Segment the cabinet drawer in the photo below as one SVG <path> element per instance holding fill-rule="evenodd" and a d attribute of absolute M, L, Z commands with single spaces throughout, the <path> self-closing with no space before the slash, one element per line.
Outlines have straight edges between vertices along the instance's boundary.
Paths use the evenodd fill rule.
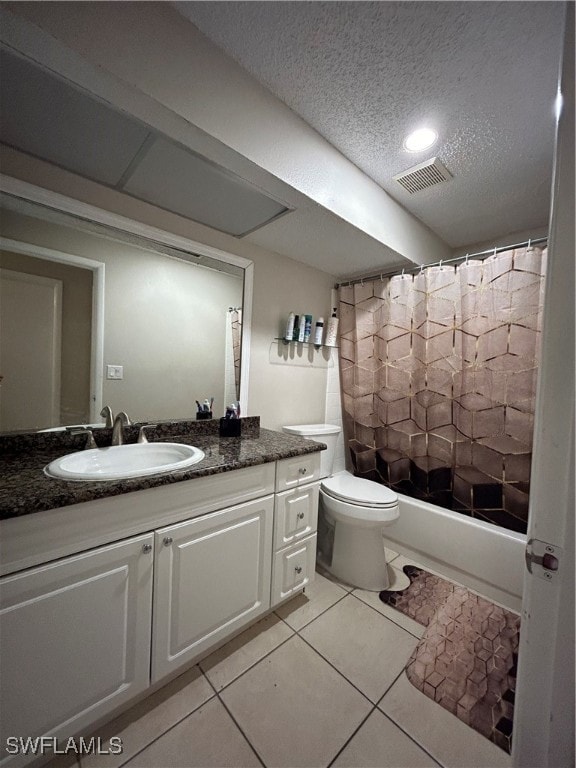
<path fill-rule="evenodd" d="M 281 549 L 302 539 L 316 531 L 318 512 L 319 482 L 314 482 L 295 489 L 277 494 L 275 502 L 274 549 Z"/>
<path fill-rule="evenodd" d="M 276 491 L 279 492 L 294 488 L 307 483 L 320 479 L 320 452 L 309 454 L 280 460 L 277 462 L 276 481 Z"/>
<path fill-rule="evenodd" d="M 271 596 L 271 605 L 274 606 L 301 590 L 314 579 L 315 573 L 316 549 L 316 534 L 315 534 L 275 554 L 274 559 Z"/>

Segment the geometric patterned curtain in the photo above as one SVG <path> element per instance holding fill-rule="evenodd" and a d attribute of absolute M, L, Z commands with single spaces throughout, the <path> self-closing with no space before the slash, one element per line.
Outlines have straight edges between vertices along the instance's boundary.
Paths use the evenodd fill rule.
<path fill-rule="evenodd" d="M 242 308 L 231 308 L 229 313 L 232 333 L 232 348 L 234 364 L 234 375 L 236 394 L 235 400 L 240 399 L 240 375 L 241 353 L 242 321 Z"/>
<path fill-rule="evenodd" d="M 340 362 L 345 435 L 355 474 L 384 484 L 401 492 L 515 531 L 526 532 L 535 398 L 543 303 L 546 248 L 534 247 L 503 251 L 484 260 L 469 260 L 456 266 L 425 267 L 419 273 L 369 281 L 339 288 Z"/>

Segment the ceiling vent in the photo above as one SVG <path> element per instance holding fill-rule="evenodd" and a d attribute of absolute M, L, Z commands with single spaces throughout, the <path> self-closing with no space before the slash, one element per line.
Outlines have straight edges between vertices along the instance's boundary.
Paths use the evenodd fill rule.
<path fill-rule="evenodd" d="M 451 179 L 452 175 L 440 161 L 436 157 L 412 167 L 392 178 L 411 194 L 427 188 L 447 181 Z"/>

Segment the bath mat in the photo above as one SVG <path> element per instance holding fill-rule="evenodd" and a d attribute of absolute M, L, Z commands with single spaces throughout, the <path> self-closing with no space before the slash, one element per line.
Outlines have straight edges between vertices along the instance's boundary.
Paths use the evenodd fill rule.
<path fill-rule="evenodd" d="M 403 570 L 410 579 L 410 586 L 401 592 L 384 591 L 379 594 L 382 601 L 413 619 L 427 628 L 405 668 L 408 679 L 419 690 L 507 752 L 511 752 L 517 657 L 520 617 L 457 585 L 414 566 L 405 566 Z"/>

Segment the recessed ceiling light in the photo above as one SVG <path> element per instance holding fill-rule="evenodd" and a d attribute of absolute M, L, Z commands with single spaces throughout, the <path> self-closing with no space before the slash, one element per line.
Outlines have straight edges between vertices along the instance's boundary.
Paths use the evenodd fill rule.
<path fill-rule="evenodd" d="M 416 152 L 425 150 L 432 146 L 436 141 L 438 137 L 436 132 L 427 128 L 423 128 L 415 131 L 408 135 L 404 141 L 404 148 L 410 152 Z"/>

